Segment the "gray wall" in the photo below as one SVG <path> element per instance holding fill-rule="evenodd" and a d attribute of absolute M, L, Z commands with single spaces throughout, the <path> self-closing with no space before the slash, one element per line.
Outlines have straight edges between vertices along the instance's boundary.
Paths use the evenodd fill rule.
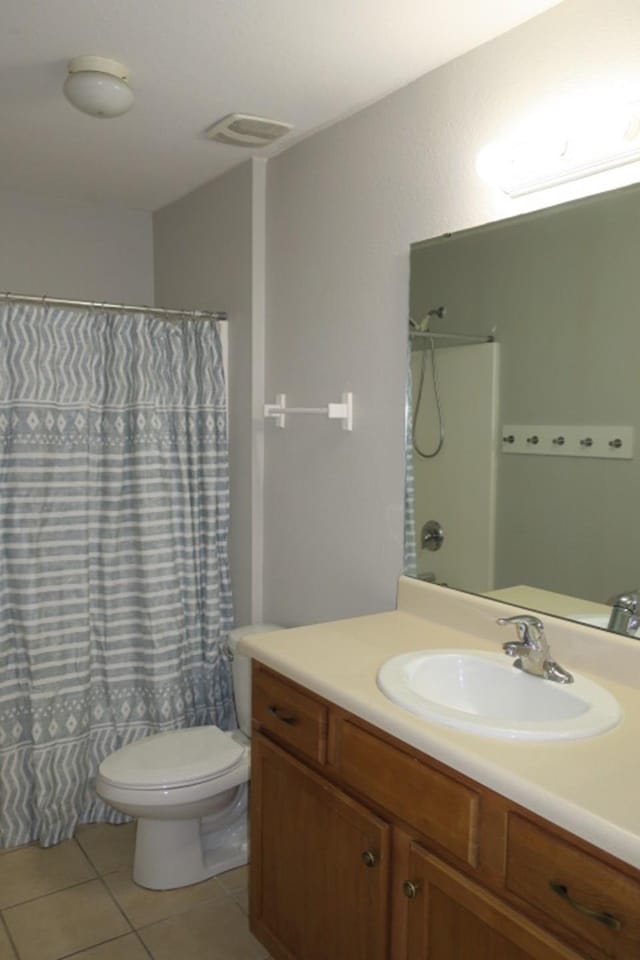
<path fill-rule="evenodd" d="M 109 207 L 78 205 L 0 190 L 0 290 L 75 299 L 91 299 L 139 304 L 153 304 L 153 270 L 152 218 L 150 213 Z"/>
<path fill-rule="evenodd" d="M 278 622 L 299 624 L 393 607 L 397 576 L 402 569 L 403 411 L 410 242 L 607 189 L 637 178 L 637 169 L 625 168 L 514 201 L 481 181 L 475 172 L 475 156 L 488 142 L 509 133 L 531 112 L 597 84 L 611 84 L 637 74 L 638 0 L 567 0 L 558 7 L 434 72 L 367 109 L 287 150 L 268 163 L 266 396 L 284 391 L 297 405 L 323 404 L 350 388 L 355 394 L 356 423 L 353 435 L 342 433 L 336 424 L 301 418 L 280 432 L 267 425 L 265 476 L 265 616 Z"/>
<path fill-rule="evenodd" d="M 229 428 L 231 507 L 230 556 L 236 623 L 251 622 L 252 560 L 252 348 L 251 329 L 252 307 L 252 164 L 247 162 L 157 212 L 153 216 L 156 302 L 165 306 L 228 310 L 229 316 Z"/>
<path fill-rule="evenodd" d="M 637 276 L 640 259 L 640 187 L 632 187 L 417 246 L 411 256 L 412 314 L 420 317 L 431 307 L 444 302 L 448 309 L 446 320 L 433 323 L 433 329 L 485 334 L 495 327 L 501 350 L 500 408 L 502 424 L 634 426 L 640 441 L 640 397 L 638 367 L 640 328 L 637 322 Z M 552 456 L 500 455 L 497 525 L 496 588 L 524 584 L 601 602 L 638 581 L 638 538 L 634 521 L 640 484 L 640 456 L 632 460 L 607 460 Z"/>

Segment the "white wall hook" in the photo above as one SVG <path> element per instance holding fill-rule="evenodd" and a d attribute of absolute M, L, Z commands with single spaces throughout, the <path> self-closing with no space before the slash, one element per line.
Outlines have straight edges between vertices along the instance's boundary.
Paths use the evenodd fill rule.
<path fill-rule="evenodd" d="M 286 394 L 277 394 L 275 404 L 264 404 L 264 416 L 268 419 L 274 419 L 278 428 L 285 428 L 286 422 L 286 415 L 293 414 L 312 414 L 323 415 L 331 419 L 337 419 L 342 421 L 342 430 L 353 431 L 353 396 L 352 392 L 342 393 L 342 402 L 336 403 L 330 403 L 326 406 L 317 408 L 307 407 L 286 407 Z"/>

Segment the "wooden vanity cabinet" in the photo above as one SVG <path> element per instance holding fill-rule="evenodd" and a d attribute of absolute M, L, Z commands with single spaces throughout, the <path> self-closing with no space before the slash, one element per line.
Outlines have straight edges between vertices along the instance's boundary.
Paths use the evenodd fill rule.
<path fill-rule="evenodd" d="M 561 943 L 554 937 L 461 873 L 406 838 L 410 846 L 408 862 L 407 903 L 402 921 L 405 931 L 402 952 L 395 955 L 402 960 L 581 960 L 582 956 Z"/>
<path fill-rule="evenodd" d="M 276 960 L 640 960 L 640 873 L 266 668 L 254 662 L 251 816 L 250 927 Z"/>
<path fill-rule="evenodd" d="M 252 930 L 278 960 L 386 960 L 388 956 L 389 910 L 390 825 L 385 822 L 259 734 L 254 734 L 252 745 L 252 795 L 250 900 Z"/>

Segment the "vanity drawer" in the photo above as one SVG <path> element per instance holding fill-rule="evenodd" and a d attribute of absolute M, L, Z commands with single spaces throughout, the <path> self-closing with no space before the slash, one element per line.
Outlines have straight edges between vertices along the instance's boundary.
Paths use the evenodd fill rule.
<path fill-rule="evenodd" d="M 285 745 L 289 745 L 298 752 L 317 762 L 324 763 L 326 759 L 327 725 L 328 714 L 327 707 L 310 696 L 280 679 L 259 665 L 254 663 L 252 685 L 252 709 L 254 722 L 264 732 L 268 732 Z"/>
<path fill-rule="evenodd" d="M 605 956 L 622 960 L 637 960 L 640 956 L 640 884 L 594 857 L 515 813 L 510 813 L 508 824 L 508 839 L 505 883 L 508 890 L 525 903 L 537 908 L 588 943 L 600 949 Z"/>
<path fill-rule="evenodd" d="M 431 840 L 460 860 L 475 866 L 477 862 L 477 838 L 479 806 L 479 795 L 461 783 L 431 767 L 420 760 L 371 734 L 344 717 L 338 724 L 336 735 L 335 764 L 343 782 L 384 809 L 394 814 L 416 830 L 425 838 Z"/>

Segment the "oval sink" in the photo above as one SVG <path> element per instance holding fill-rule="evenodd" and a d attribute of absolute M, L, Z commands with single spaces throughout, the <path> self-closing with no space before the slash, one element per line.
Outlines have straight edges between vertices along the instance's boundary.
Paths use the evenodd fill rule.
<path fill-rule="evenodd" d="M 531 676 L 515 668 L 512 661 L 503 654 L 468 650 L 431 650 L 403 654 L 386 661 L 378 671 L 377 685 L 389 699 L 420 717 L 464 730 L 496 737 L 529 740 L 575 739 L 593 736 L 612 728 L 620 721 L 621 713 L 618 703 L 609 692 L 586 678 L 574 674 L 574 683 L 565 685 Z"/>

